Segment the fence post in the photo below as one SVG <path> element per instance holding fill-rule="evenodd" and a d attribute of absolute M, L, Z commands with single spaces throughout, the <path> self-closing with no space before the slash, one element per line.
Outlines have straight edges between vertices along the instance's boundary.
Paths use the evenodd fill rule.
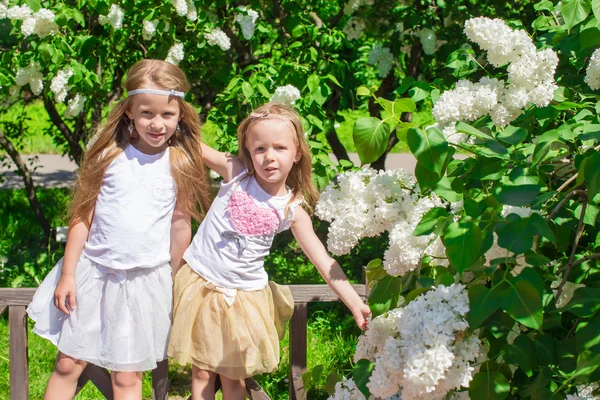
<path fill-rule="evenodd" d="M 25 306 L 9 306 L 9 339 L 10 379 L 10 400 L 27 400 L 29 396 L 28 365 L 28 336 L 27 331 Z"/>
<path fill-rule="evenodd" d="M 302 374 L 306 371 L 307 361 L 307 303 L 296 303 L 290 325 L 290 361 L 291 365 L 290 388 L 290 400 L 306 400 L 306 394 L 302 379 Z"/>

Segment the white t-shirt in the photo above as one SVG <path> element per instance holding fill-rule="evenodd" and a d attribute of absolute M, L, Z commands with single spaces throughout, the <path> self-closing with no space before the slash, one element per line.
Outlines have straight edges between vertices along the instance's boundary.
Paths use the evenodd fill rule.
<path fill-rule="evenodd" d="M 256 290 L 265 288 L 268 283 L 268 277 L 264 267 L 264 257 L 269 254 L 272 242 L 276 233 L 289 229 L 293 220 L 294 210 L 301 202 L 301 200 L 294 201 L 289 208 L 288 219 L 285 218 L 285 210 L 292 194 L 290 190 L 286 195 L 277 197 L 270 195 L 261 188 L 254 177 L 248 176 L 245 171 L 227 183 L 222 183 L 218 194 L 183 257 L 190 267 L 207 280 L 218 286 L 229 289 Z"/>
<path fill-rule="evenodd" d="M 109 166 L 104 174 L 102 186 L 96 202 L 93 219 L 88 239 L 83 250 L 84 255 L 98 264 L 115 269 L 124 269 L 154 267 L 170 260 L 170 228 L 176 201 L 176 186 L 170 172 L 169 149 L 155 155 L 144 154 L 130 144 Z"/>

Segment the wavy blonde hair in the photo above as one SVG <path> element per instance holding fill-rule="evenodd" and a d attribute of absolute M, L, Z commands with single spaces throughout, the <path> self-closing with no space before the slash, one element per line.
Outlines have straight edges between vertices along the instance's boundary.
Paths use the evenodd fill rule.
<path fill-rule="evenodd" d="M 286 179 L 286 185 L 292 190 L 292 196 L 288 204 L 288 206 L 298 198 L 303 198 L 303 205 L 307 211 L 312 212 L 319 196 L 312 182 L 312 161 L 310 148 L 306 140 L 299 115 L 294 109 L 286 105 L 278 103 L 267 103 L 257 108 L 246 118 L 241 123 L 238 128 L 238 143 L 240 150 L 238 156 L 248 170 L 250 175 L 254 175 L 255 172 L 249 151 L 246 146 L 247 137 L 250 129 L 258 122 L 270 119 L 276 119 L 288 121 L 293 125 L 295 132 L 295 143 L 301 155 L 300 161 L 293 164 L 292 168 Z"/>
<path fill-rule="evenodd" d="M 128 131 L 128 127 L 131 121 L 125 114 L 132 106 L 134 96 L 120 100 L 110 112 L 104 125 L 97 128 L 87 147 L 82 166 L 79 170 L 69 213 L 71 223 L 82 221 L 90 226 L 94 208 L 101 188 L 105 172 L 114 159 L 123 152 L 132 139 Z M 206 211 L 210 205 L 209 194 L 210 189 L 206 170 L 202 160 L 200 131 L 201 123 L 198 115 L 190 104 L 179 97 L 175 97 L 180 109 L 180 131 L 176 131 L 169 141 L 171 173 L 176 184 L 178 209 L 200 221 L 201 216 L 197 206 Z M 124 86 L 127 91 L 148 87 L 186 92 L 191 88 L 183 71 L 176 66 L 161 60 L 148 60 L 137 61 L 129 70 Z"/>

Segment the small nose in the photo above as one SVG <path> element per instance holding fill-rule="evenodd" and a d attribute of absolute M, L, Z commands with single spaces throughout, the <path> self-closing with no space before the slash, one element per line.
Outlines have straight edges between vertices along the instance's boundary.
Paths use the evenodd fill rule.
<path fill-rule="evenodd" d="M 273 160 L 273 155 L 272 157 L 273 152 L 272 149 L 267 149 L 265 152 L 265 160 L 269 161 Z"/>

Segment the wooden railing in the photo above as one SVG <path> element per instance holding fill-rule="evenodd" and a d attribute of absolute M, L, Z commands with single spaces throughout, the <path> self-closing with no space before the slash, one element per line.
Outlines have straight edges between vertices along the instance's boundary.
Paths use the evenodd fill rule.
<path fill-rule="evenodd" d="M 9 312 L 9 349 L 10 371 L 10 400 L 27 400 L 29 396 L 28 351 L 26 306 L 31 302 L 35 289 L 25 288 L 14 289 L 10 288 L 0 288 L 0 316 L 8 306 Z M 314 302 L 331 302 L 339 300 L 338 296 L 326 285 L 290 285 L 295 304 L 294 314 L 290 323 L 290 367 L 289 390 L 291 400 L 306 400 L 306 393 L 303 386 L 302 373 L 306 371 L 307 357 L 307 304 Z M 88 365 L 78 383 L 78 392 L 90 380 L 107 399 L 112 399 L 112 392 L 110 376 L 107 370 L 92 365 Z M 153 399 L 167 400 L 168 394 L 168 368 L 166 360 L 159 363 L 156 369 L 152 372 Z M 364 298 L 366 286 L 360 284 L 352 286 Z"/>

